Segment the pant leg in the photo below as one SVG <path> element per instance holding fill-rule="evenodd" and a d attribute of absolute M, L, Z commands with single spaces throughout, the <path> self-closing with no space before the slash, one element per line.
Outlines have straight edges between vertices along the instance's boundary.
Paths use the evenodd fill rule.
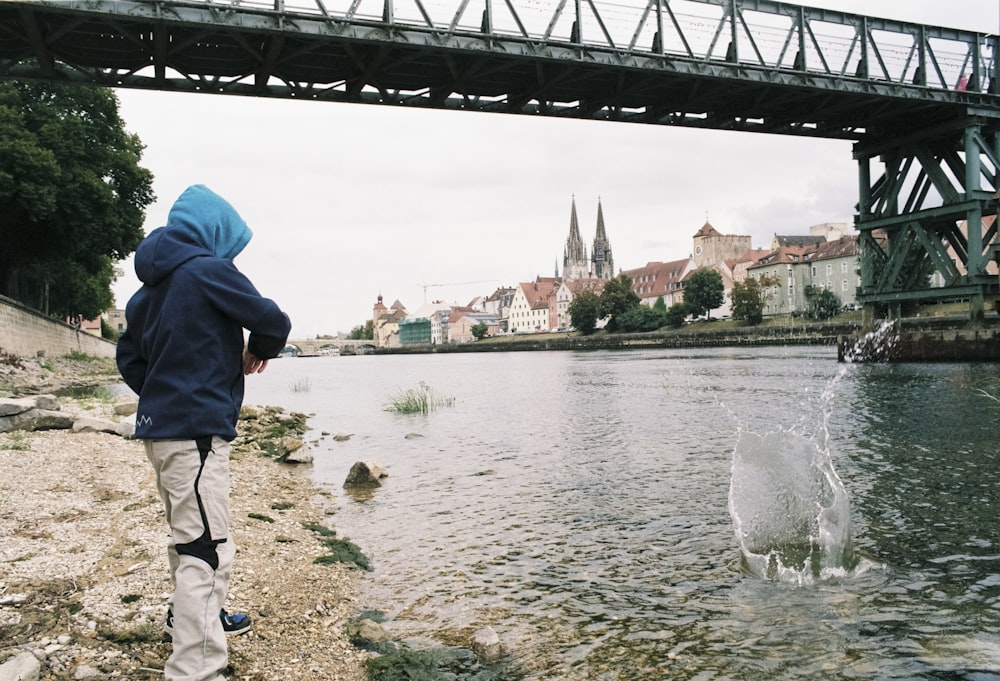
<path fill-rule="evenodd" d="M 229 532 L 229 444 L 220 438 L 205 438 L 194 441 L 153 441 L 147 444 L 147 453 L 157 472 L 157 479 L 167 512 L 171 533 L 168 551 L 175 588 L 172 607 L 173 617 L 173 650 L 165 665 L 165 681 L 219 681 L 228 662 L 227 646 L 219 615 L 227 594 L 235 547 Z"/>

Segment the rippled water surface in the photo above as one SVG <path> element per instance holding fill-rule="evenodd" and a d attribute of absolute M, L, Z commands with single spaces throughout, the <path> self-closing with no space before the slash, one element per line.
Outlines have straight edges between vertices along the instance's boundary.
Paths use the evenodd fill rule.
<path fill-rule="evenodd" d="M 499 632 L 530 679 L 1000 679 L 1000 471 L 998 465 L 1000 365 L 841 365 L 830 348 L 772 348 L 751 350 L 511 353 L 282 359 L 248 381 L 247 402 L 278 404 L 311 414 L 312 433 L 353 433 L 346 443 L 325 438 L 315 445 L 315 478 L 338 496 L 333 524 L 373 560 L 362 604 L 390 613 L 393 634 L 420 641 L 467 643 L 470 633 L 487 624 Z M 733 457 L 740 431 L 764 434 L 791 429 L 810 437 L 828 423 L 826 448 L 850 498 L 851 537 L 864 567 L 845 577 L 794 585 L 764 580 L 741 571 L 739 546 L 727 508 Z M 425 416 L 399 416 L 383 409 L 393 394 L 422 383 L 456 401 Z M 366 498 L 348 496 L 340 487 L 352 463 L 375 459 L 391 472 L 385 485 Z"/>

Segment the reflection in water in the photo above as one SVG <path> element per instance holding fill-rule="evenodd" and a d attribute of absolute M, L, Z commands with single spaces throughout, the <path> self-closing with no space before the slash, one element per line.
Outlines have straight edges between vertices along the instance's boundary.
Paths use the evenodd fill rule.
<path fill-rule="evenodd" d="M 750 350 L 522 353 L 280 360 L 248 386 L 248 402 L 279 403 L 309 414 L 314 432 L 355 432 L 348 442 L 314 443 L 316 479 L 336 492 L 336 530 L 361 546 L 376 568 L 366 579 L 360 605 L 387 611 L 392 633 L 422 642 L 461 641 L 478 627 L 493 625 L 534 681 L 706 679 L 1000 679 L 1000 464 L 996 443 L 1000 406 L 981 393 L 1000 394 L 1000 367 L 993 365 L 838 365 L 833 348 L 766 348 Z M 795 507 L 801 491 L 845 516 L 831 472 L 838 474 L 851 501 L 840 537 L 850 538 L 857 566 L 846 578 L 819 579 L 797 586 L 746 575 L 728 508 L 735 452 L 755 461 L 773 449 L 800 455 L 798 461 L 828 458 L 831 468 L 819 476 L 810 469 L 783 490 L 805 535 L 816 515 Z M 382 411 L 387 395 L 423 381 L 456 399 L 454 405 L 425 417 L 403 417 Z M 358 503 L 339 490 L 349 468 L 357 460 L 376 460 L 391 474 L 369 500 Z M 309 393 L 294 393 L 287 387 L 306 374 L 312 378 Z"/>

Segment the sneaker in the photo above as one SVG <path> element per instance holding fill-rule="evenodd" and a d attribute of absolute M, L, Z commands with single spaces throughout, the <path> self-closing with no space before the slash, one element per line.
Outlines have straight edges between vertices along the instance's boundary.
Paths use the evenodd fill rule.
<path fill-rule="evenodd" d="M 245 634 L 252 629 L 252 624 L 251 619 L 248 615 L 239 613 L 229 614 L 224 608 L 220 612 L 220 619 L 222 623 L 224 632 L 228 636 L 233 636 Z M 173 630 L 173 618 L 172 609 L 168 609 L 166 620 L 164 625 L 164 629 L 167 634 L 172 636 Z"/>

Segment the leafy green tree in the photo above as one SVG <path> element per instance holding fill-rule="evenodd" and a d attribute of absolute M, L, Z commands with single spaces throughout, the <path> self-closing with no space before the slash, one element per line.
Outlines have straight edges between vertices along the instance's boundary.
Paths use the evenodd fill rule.
<path fill-rule="evenodd" d="M 581 335 L 591 335 L 595 330 L 597 321 L 600 317 L 600 299 L 593 291 L 585 290 L 575 295 L 568 308 L 571 324 Z"/>
<path fill-rule="evenodd" d="M 625 332 L 643 332 L 654 331 L 666 325 L 667 321 L 667 313 L 645 305 L 640 304 L 618 316 L 618 330 Z"/>
<path fill-rule="evenodd" d="M 612 332 L 618 330 L 620 316 L 641 304 L 638 296 L 632 289 L 632 280 L 627 276 L 622 274 L 615 278 L 607 281 L 600 297 L 599 317 L 609 317 L 607 329 Z"/>
<path fill-rule="evenodd" d="M 808 307 L 806 313 L 807 318 L 817 320 L 825 320 L 837 315 L 841 307 L 841 302 L 838 296 L 829 289 L 823 289 L 809 297 Z"/>
<path fill-rule="evenodd" d="M 470 330 L 473 336 L 476 340 L 480 340 L 488 335 L 488 325 L 484 322 L 480 322 L 472 326 Z"/>
<path fill-rule="evenodd" d="M 674 303 L 671 307 L 667 309 L 665 318 L 667 325 L 673 328 L 678 328 L 682 326 L 689 313 L 687 306 L 682 302 L 678 303 Z"/>
<path fill-rule="evenodd" d="M 348 339 L 355 340 L 373 340 L 374 334 L 373 328 L 374 326 L 373 320 L 368 319 L 364 325 L 355 326 L 348 335 Z"/>
<path fill-rule="evenodd" d="M 742 320 L 751 325 L 758 325 L 763 319 L 763 310 L 770 296 L 770 287 L 777 285 L 778 281 L 774 276 L 767 275 L 758 278 L 748 277 L 745 281 L 734 283 L 730 296 L 732 304 L 732 314 L 734 319 Z"/>
<path fill-rule="evenodd" d="M 127 133 L 118 111 L 118 100 L 110 89 L 47 83 L 7 81 L 0 83 L 0 288 L 0 292 L 55 316 L 93 318 L 109 308 L 113 300 L 111 285 L 118 274 L 114 265 L 133 252 L 143 236 L 145 209 L 154 200 L 151 172 L 139 165 L 143 146 L 137 136 Z"/>
<path fill-rule="evenodd" d="M 691 274 L 684 288 L 684 301 L 688 308 L 690 313 L 696 316 L 706 314 L 710 317 L 711 310 L 721 307 L 725 300 L 725 292 L 723 280 L 721 274 L 716 270 L 705 268 L 700 268 Z"/>
<path fill-rule="evenodd" d="M 658 296 L 652 307 L 652 309 L 660 313 L 665 315 L 667 311 L 666 304 L 662 296 Z"/>

